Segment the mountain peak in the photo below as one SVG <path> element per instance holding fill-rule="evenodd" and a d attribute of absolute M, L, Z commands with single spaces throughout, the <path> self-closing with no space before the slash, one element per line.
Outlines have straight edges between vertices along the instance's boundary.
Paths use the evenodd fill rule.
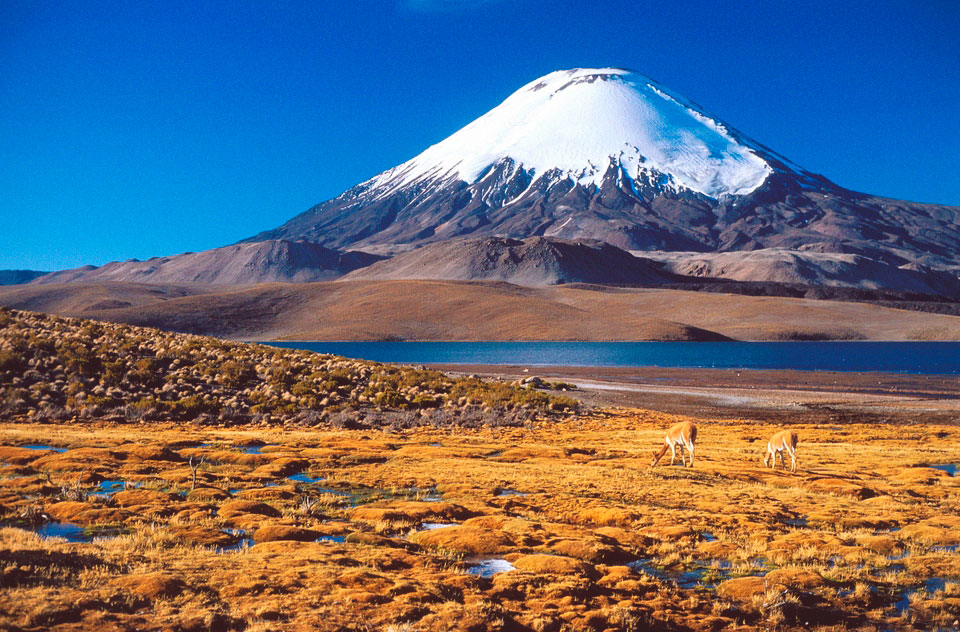
<path fill-rule="evenodd" d="M 745 195 L 760 186 L 773 169 L 750 142 L 723 123 L 701 112 L 695 105 L 640 74 L 617 68 L 579 68 L 553 72 L 526 84 L 492 110 L 414 158 L 374 178 L 370 185 L 388 192 L 420 181 L 455 179 L 473 184 L 499 162 L 509 159 L 534 180 L 551 171 L 554 177 L 567 178 L 583 185 L 599 185 L 610 167 L 618 168 L 630 180 L 656 181 L 666 188 L 684 189 L 716 199 L 724 195 Z"/>
<path fill-rule="evenodd" d="M 493 109 L 415 157 L 247 240 L 302 239 L 339 249 L 356 249 L 386 254 L 453 239 L 543 237 L 572 240 L 594 239 L 631 251 L 727 252 L 764 249 L 855 254 L 895 267 L 913 263 L 956 273 L 960 266 L 960 209 L 887 200 L 845 189 L 794 164 L 646 76 L 621 68 L 577 68 L 553 72 L 527 83 Z"/>

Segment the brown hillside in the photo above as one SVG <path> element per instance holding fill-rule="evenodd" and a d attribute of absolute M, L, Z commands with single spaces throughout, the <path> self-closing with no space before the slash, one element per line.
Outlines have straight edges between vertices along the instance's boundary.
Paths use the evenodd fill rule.
<path fill-rule="evenodd" d="M 0 305 L 239 339 L 342 340 L 716 340 L 725 337 L 743 340 L 849 339 L 882 340 L 960 340 L 960 317 L 904 311 L 861 303 L 703 293 L 674 290 L 607 288 L 596 286 L 563 286 L 532 288 L 489 282 L 403 281 L 356 281 L 306 284 L 269 284 L 240 288 L 207 289 L 206 293 L 187 295 L 184 288 L 127 284 L 75 284 L 0 288 Z"/>

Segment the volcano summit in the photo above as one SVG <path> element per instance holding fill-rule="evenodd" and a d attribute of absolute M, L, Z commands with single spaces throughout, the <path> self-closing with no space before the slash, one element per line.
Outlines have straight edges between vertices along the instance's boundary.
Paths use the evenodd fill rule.
<path fill-rule="evenodd" d="M 854 255 L 913 271 L 933 270 L 955 278 L 960 266 L 960 208 L 904 202 L 852 192 L 798 166 L 645 76 L 617 68 L 559 70 L 525 85 L 497 107 L 419 155 L 251 239 L 303 239 L 334 248 L 354 248 L 388 255 L 432 242 L 463 238 L 544 236 L 568 239 L 598 239 L 627 250 L 710 253 L 775 249 L 767 259 L 791 267 L 798 258 L 778 256 L 785 251 L 804 251 L 803 261 L 815 260 L 818 253 Z M 755 280 L 765 280 L 766 271 L 758 268 Z M 722 276 L 722 265 L 709 268 Z"/>

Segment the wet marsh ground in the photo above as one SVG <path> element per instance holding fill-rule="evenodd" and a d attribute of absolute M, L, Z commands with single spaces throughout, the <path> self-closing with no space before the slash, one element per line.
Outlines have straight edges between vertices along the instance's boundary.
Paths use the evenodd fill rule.
<path fill-rule="evenodd" d="M 621 407 L 517 428 L 374 430 L 328 430 L 274 427 L 230 429 L 184 424 L 0 424 L 0 624 L 1 629 L 471 630 L 954 629 L 960 616 L 960 523 L 960 429 L 951 425 L 799 424 L 798 472 L 765 469 L 760 461 L 767 439 L 779 426 L 742 419 L 700 419 L 695 468 L 648 466 L 666 428 L 684 417 Z"/>

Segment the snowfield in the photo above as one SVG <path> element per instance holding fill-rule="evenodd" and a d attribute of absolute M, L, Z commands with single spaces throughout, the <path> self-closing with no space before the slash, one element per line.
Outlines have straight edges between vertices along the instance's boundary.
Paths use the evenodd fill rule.
<path fill-rule="evenodd" d="M 599 185 L 610 166 L 619 167 L 625 176 L 636 181 L 642 175 L 658 180 L 667 188 L 684 188 L 716 199 L 723 195 L 744 195 L 758 188 L 774 169 L 740 136 L 735 137 L 724 124 L 700 112 L 694 105 L 642 75 L 617 68 L 559 70 L 525 85 L 492 110 L 414 158 L 374 178 L 370 184 L 380 197 L 420 181 L 458 179 L 473 184 L 492 165 L 509 158 L 536 179 L 548 173 L 553 178 L 570 178 L 584 185 Z"/>

